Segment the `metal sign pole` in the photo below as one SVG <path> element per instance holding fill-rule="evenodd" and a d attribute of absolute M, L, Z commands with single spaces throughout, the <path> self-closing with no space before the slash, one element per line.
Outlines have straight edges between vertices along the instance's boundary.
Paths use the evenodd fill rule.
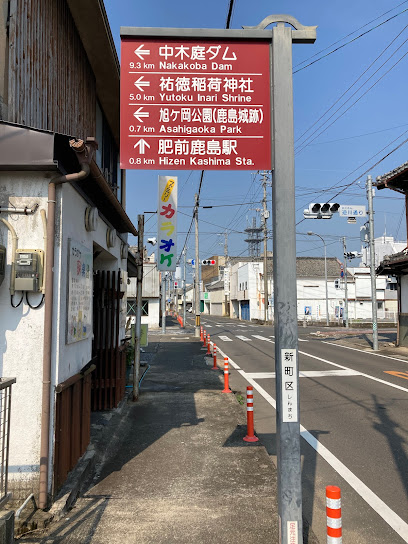
<path fill-rule="evenodd" d="M 279 22 L 273 29 L 272 46 L 272 81 L 273 115 L 272 124 L 274 137 L 273 209 L 273 255 L 275 342 L 277 451 L 278 477 L 278 508 L 280 532 L 280 543 L 303 543 L 302 514 L 302 497 L 300 451 L 300 431 L 298 347 L 296 277 L 295 188 L 294 157 L 292 57 L 292 29 Z"/>

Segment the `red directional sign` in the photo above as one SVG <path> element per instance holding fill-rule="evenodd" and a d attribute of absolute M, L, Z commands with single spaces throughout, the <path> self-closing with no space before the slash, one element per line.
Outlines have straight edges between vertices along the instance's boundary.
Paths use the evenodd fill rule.
<path fill-rule="evenodd" d="M 123 169 L 212 170 L 271 170 L 270 43 L 244 40 L 215 41 L 207 39 L 166 40 L 122 38 L 121 51 L 121 139 L 120 162 Z"/>

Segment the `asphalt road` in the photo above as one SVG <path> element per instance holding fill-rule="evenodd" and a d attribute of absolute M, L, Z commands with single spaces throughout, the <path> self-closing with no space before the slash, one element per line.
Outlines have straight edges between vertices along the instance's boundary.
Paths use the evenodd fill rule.
<path fill-rule="evenodd" d="M 339 485 L 342 495 L 343 542 L 359 544 L 397 544 L 408 541 L 408 421 L 406 416 L 408 409 L 408 359 L 377 355 L 368 349 L 341 345 L 312 336 L 309 329 L 299 328 L 299 343 L 302 475 L 303 512 L 322 544 L 326 539 L 325 485 Z M 231 362 L 230 384 L 233 390 L 244 393 L 248 384 L 254 385 L 254 415 L 256 432 L 276 463 L 276 432 L 274 402 L 276 398 L 274 372 L 274 332 L 273 328 L 230 319 L 202 315 L 202 324 L 222 355 L 227 355 Z M 193 326 L 193 318 L 189 316 L 186 325 Z"/>

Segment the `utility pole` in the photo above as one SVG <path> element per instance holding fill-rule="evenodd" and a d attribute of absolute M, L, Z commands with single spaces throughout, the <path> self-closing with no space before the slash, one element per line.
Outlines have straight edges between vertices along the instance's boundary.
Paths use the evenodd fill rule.
<path fill-rule="evenodd" d="M 224 285 L 225 307 L 225 313 L 228 317 L 230 315 L 230 311 L 228 301 L 228 294 L 229 294 L 225 289 L 226 282 L 225 279 L 225 275 L 227 272 L 229 278 L 229 269 L 226 273 L 226 271 L 228 267 L 228 232 L 224 232 L 224 261 L 225 259 L 224 266 Z"/>
<path fill-rule="evenodd" d="M 308 231 L 307 234 L 309 235 L 313 235 L 318 237 L 321 239 L 324 246 L 324 261 L 325 283 L 325 288 L 326 310 L 326 326 L 328 327 L 330 323 L 329 316 L 328 292 L 328 288 L 327 267 L 327 257 L 326 244 L 322 236 L 311 231 Z"/>
<path fill-rule="evenodd" d="M 184 259 L 183 281 L 183 328 L 185 328 L 186 314 L 186 256 L 187 248 L 185 247 L 183 251 Z"/>
<path fill-rule="evenodd" d="M 366 184 L 368 204 L 369 222 L 369 235 L 370 257 L 371 294 L 372 296 L 372 317 L 373 339 L 373 350 L 378 351 L 378 339 L 377 316 L 376 282 L 375 263 L 375 252 L 374 229 L 374 221 L 373 198 L 372 180 L 371 175 L 368 175 Z"/>
<path fill-rule="evenodd" d="M 138 215 L 138 243 L 137 266 L 137 279 L 136 302 L 135 336 L 135 349 L 133 375 L 133 401 L 137 401 L 139 397 L 139 385 L 140 365 L 141 331 L 142 294 L 143 270 L 143 266 L 144 248 L 143 244 L 144 236 L 144 215 Z"/>
<path fill-rule="evenodd" d="M 263 171 L 263 179 L 262 183 L 263 187 L 263 201 L 262 199 L 263 207 L 263 232 L 264 240 L 263 238 L 264 253 L 263 257 L 264 279 L 264 323 L 266 324 L 268 320 L 268 282 L 267 259 L 267 218 L 269 217 L 269 213 L 267 209 L 267 194 L 266 190 L 267 180 L 267 173 Z"/>
<path fill-rule="evenodd" d="M 195 325 L 195 337 L 200 337 L 200 281 L 199 283 L 200 277 L 199 270 L 200 272 L 199 249 L 199 242 L 198 219 L 198 213 L 199 199 L 197 194 L 195 194 L 195 207 L 194 211 L 195 225 L 195 286 L 195 312 L 196 316 Z"/>
<path fill-rule="evenodd" d="M 348 295 L 347 274 L 347 270 L 346 243 L 346 239 L 344 236 L 342 239 L 343 243 L 344 264 L 344 268 L 345 290 L 345 297 L 344 316 L 345 324 L 346 328 L 349 328 L 348 304 Z"/>
<path fill-rule="evenodd" d="M 165 334 L 166 332 L 166 277 L 165 275 L 166 273 L 162 271 L 161 274 L 161 279 L 162 307 L 162 333 Z"/>

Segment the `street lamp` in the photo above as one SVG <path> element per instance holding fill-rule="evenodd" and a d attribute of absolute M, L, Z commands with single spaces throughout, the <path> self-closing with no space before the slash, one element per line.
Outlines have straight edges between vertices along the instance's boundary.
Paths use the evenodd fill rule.
<path fill-rule="evenodd" d="M 326 325 L 329 326 L 329 318 L 328 297 L 328 292 L 327 271 L 327 263 L 326 248 L 326 244 L 322 236 L 318 234 L 308 230 L 307 234 L 312 236 L 313 235 L 319 237 L 322 241 L 324 245 L 324 258 L 325 278 L 325 282 L 326 304 Z"/>

